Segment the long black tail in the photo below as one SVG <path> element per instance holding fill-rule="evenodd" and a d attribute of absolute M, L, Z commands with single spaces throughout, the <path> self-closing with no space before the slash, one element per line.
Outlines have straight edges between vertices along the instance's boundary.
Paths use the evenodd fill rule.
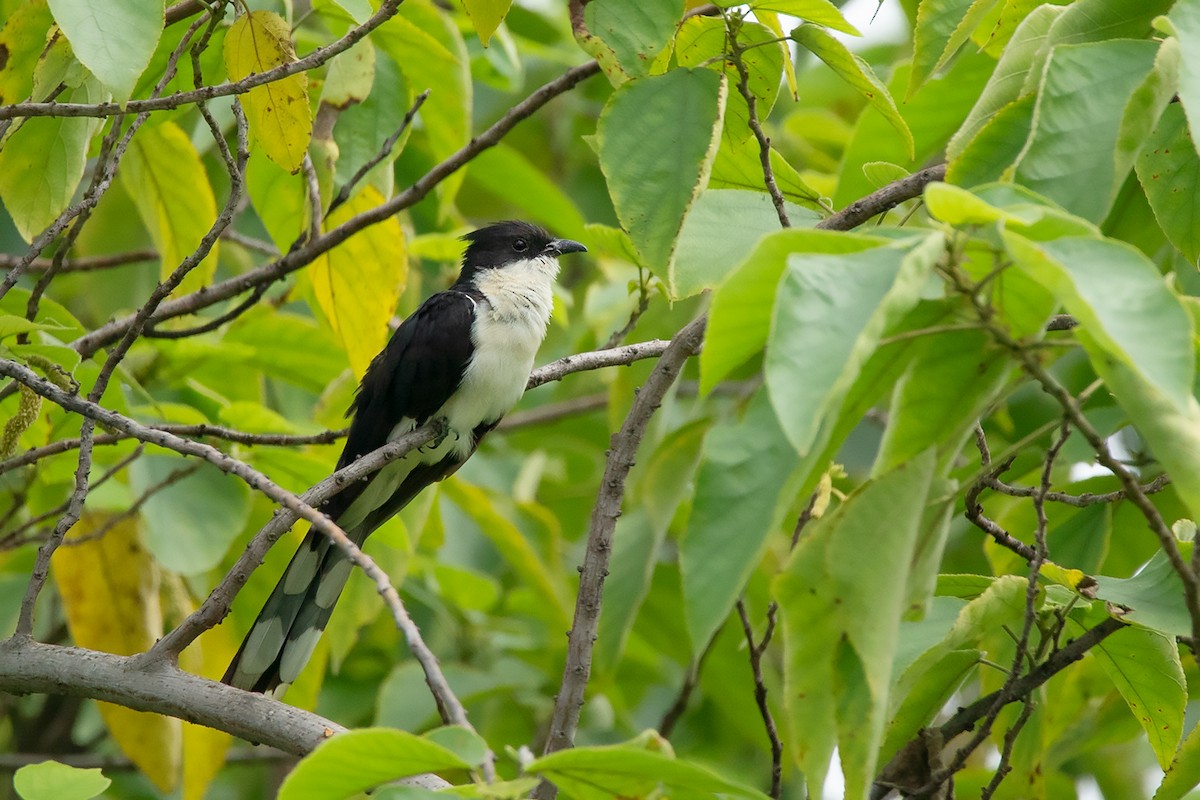
<path fill-rule="evenodd" d="M 298 676 L 312 654 L 351 572 L 352 563 L 329 538 L 311 528 L 267 601 L 221 681 L 248 691 L 281 694 Z M 339 495 L 342 505 L 324 507 L 359 547 L 369 534 L 393 516 L 427 486 L 452 474 L 466 460 L 451 453 L 432 465 L 403 459 L 391 463 L 373 477 L 368 488 L 357 487 L 352 495 L 360 499 L 368 512 Z M 495 423 L 477 428 L 473 440 L 474 445 Z"/>
<path fill-rule="evenodd" d="M 224 683 L 249 691 L 282 693 L 298 676 L 314 649 L 350 574 L 352 564 L 340 549 L 327 537 L 316 531 L 310 530 L 269 597 L 222 679 Z"/>

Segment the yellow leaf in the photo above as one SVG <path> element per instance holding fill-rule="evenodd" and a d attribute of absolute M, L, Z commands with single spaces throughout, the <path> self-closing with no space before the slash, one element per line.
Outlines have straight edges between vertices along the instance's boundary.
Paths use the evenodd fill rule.
<path fill-rule="evenodd" d="M 393 217 L 364 229 L 314 262 L 310 275 L 315 297 L 320 309 L 341 341 L 355 376 L 361 378 L 373 357 L 383 348 L 389 336 L 388 323 L 394 313 L 407 276 L 407 260 L 403 235 L 399 222 Z M 326 226 L 331 229 L 382 203 L 384 199 L 375 188 L 368 186 L 329 215 Z"/>
<path fill-rule="evenodd" d="M 168 121 L 142 130 L 133 139 L 122 165 L 123 179 L 161 258 L 160 278 L 165 280 L 197 247 L 217 218 L 215 196 L 200 157 L 187 135 L 176 123 Z M 217 266 L 218 246 L 214 244 L 208 255 L 190 272 L 175 293 L 182 294 L 201 288 L 210 282 Z"/>
<path fill-rule="evenodd" d="M 255 87 L 241 97 L 252 135 L 270 159 L 291 172 L 296 172 L 300 166 L 312 134 L 312 119 L 307 95 L 308 77 L 303 73 L 297 73 L 267 84 Z M 235 82 L 255 73 L 261 73 L 296 60 L 291 34 L 286 22 L 279 15 L 265 11 L 254 11 L 238 18 L 231 27 L 225 39 L 224 56 L 229 79 Z"/>
<path fill-rule="evenodd" d="M 118 519 L 106 532 L 104 527 L 114 520 L 110 515 L 86 513 L 52 558 L 52 569 L 73 639 L 78 646 L 127 656 L 148 649 L 162 633 L 162 614 L 158 596 L 159 576 L 156 564 L 140 543 L 135 518 Z M 125 755 L 164 793 L 172 791 L 178 780 L 181 748 L 181 720 L 104 703 L 97 703 L 106 727 Z"/>
<path fill-rule="evenodd" d="M 503 20 L 511 5 L 511 0 L 464 0 L 464 5 L 468 15 L 482 43 L 486 48 L 490 38 Z"/>
<path fill-rule="evenodd" d="M 233 738 L 228 733 L 184 721 L 182 733 L 182 800 L 203 800 L 211 783 L 224 766 L 227 752 Z M 237 649 L 237 643 L 226 624 L 204 632 L 179 655 L 179 665 L 182 670 L 213 680 L 218 680 Z M 168 599 L 168 620 L 182 619 L 196 609 L 195 605 L 181 577 L 172 573 L 164 576 L 165 590 L 162 594 Z"/>

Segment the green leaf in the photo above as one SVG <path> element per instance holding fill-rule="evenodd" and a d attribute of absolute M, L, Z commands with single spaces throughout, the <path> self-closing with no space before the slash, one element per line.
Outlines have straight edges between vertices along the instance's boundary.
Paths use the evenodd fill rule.
<path fill-rule="evenodd" d="M 795 467 L 795 454 L 780 429 L 764 392 L 758 392 L 741 418 L 718 424 L 709 433 L 705 441 L 692 510 L 678 549 L 684 601 L 684 614 L 694 653 L 699 653 L 727 617 L 786 509 L 780 507 L 781 493 Z M 782 499 L 789 505 L 791 497 Z"/>
<path fill-rule="evenodd" d="M 1007 574 L 998 578 L 984 578 L 986 588 L 964 605 L 959 599 L 943 596 L 934 599 L 927 617 L 919 622 L 906 622 L 901 627 L 901 640 L 894 666 L 897 677 L 892 692 L 902 703 L 890 723 L 882 751 L 885 757 L 893 753 L 916 734 L 943 707 L 945 693 L 952 691 L 978 661 L 981 654 L 972 647 L 987 635 L 1005 625 L 1017 624 L 1024 616 L 1027 579 Z M 945 615 L 955 613 L 950 625 L 946 625 Z"/>
<path fill-rule="evenodd" d="M 250 154 L 245 173 L 248 194 L 254 209 L 271 240 L 281 252 L 286 252 L 307 228 L 311 215 L 307 212 L 308 200 L 304 177 L 298 173 L 290 173 L 268 158 L 263 150 L 259 149 Z"/>
<path fill-rule="evenodd" d="M 1171 8 L 1169 18 L 1184 55 L 1180 60 L 1179 69 L 1179 97 L 1185 111 L 1192 130 L 1200 129 L 1200 68 L 1194 55 L 1200 48 L 1200 0 L 1178 0 Z"/>
<path fill-rule="evenodd" d="M 747 88 L 755 98 L 757 117 L 763 121 L 768 118 L 780 91 L 784 62 L 788 57 L 787 50 L 770 28 L 757 23 L 743 22 L 737 30 L 739 45 L 744 48 L 741 58 L 747 73 Z M 726 25 L 721 18 L 695 16 L 681 23 L 675 41 L 675 55 L 679 65 L 690 67 L 706 66 L 725 74 L 731 86 L 738 86 L 741 74 L 732 62 L 724 57 L 728 49 Z M 738 90 L 727 99 L 723 136 L 743 141 L 752 139 L 753 133 L 749 125 L 749 109 L 745 99 Z"/>
<path fill-rule="evenodd" d="M 459 150 L 470 139 L 473 96 L 468 53 L 461 34 L 450 18 L 429 0 L 404 0 L 396 15 L 372 32 L 372 38 L 402 71 L 412 96 L 427 88 L 431 93 L 421 109 L 420 117 L 429 149 L 436 160 L 443 160 Z M 463 179 L 460 172 L 439 184 L 437 192 L 444 210 L 455 195 Z"/>
<path fill-rule="evenodd" d="M 43 330 L 67 330 L 66 326 L 59 325 L 54 323 L 39 323 L 31 321 L 21 316 L 2 314 L 0 318 L 0 340 L 24 333 Z"/>
<path fill-rule="evenodd" d="M 347 13 L 354 22 L 360 25 L 366 21 L 371 15 L 373 10 L 369 0 L 330 0 Z"/>
<path fill-rule="evenodd" d="M 938 661 L 919 673 L 907 690 L 896 692 L 900 705 L 889 722 L 884 743 L 881 748 L 881 760 L 887 760 L 931 722 L 937 713 L 945 706 L 984 657 L 983 651 L 975 649 L 952 650 L 942 656 Z"/>
<path fill-rule="evenodd" d="M 1007 353 L 994 345 L 989 335 L 981 330 L 958 330 L 926 336 L 915 357 L 896 386 L 889 412 L 889 420 L 872 473 L 880 474 L 911 459 L 930 446 L 937 447 L 940 464 L 957 456 L 969 432 L 990 407 L 1007 381 L 1014 365 Z"/>
<path fill-rule="evenodd" d="M 166 279 L 198 246 L 217 218 L 216 200 L 203 164 L 186 133 L 174 122 L 167 122 L 143 129 L 132 140 L 122 165 L 126 188 L 160 256 L 160 279 Z M 218 257 L 218 246 L 215 242 L 206 257 L 190 271 L 175 293 L 183 294 L 207 285 L 215 273 Z"/>
<path fill-rule="evenodd" d="M 650 74 L 650 68 L 674 35 L 684 10 L 682 0 L 662 0 L 652 3 L 644 3 L 639 0 L 594 0 L 584 7 L 585 20 L 593 42 L 580 42 L 586 50 L 599 57 L 593 50 L 598 47 L 606 48 L 612 55 L 624 76 L 635 78 Z"/>
<path fill-rule="evenodd" d="M 1116 358 L 1133 369 L 1141 379 L 1164 394 L 1179 410 L 1196 404 L 1191 392 L 1195 363 L 1190 316 L 1164 283 L 1156 267 L 1132 246 L 1109 240 L 1069 237 L 1038 243 L 1006 231 L 1003 239 L 1020 267 L 1046 286 L 1082 324 L 1080 334 L 1092 342 L 1108 357 Z"/>
<path fill-rule="evenodd" d="M 859 115 L 850 140 L 843 152 L 833 197 L 835 208 L 848 205 L 874 189 L 862 173 L 861 164 L 871 161 L 889 161 L 912 171 L 920 170 L 934 159 L 941 160 L 948 140 L 960 126 L 996 66 L 992 59 L 968 47 L 955 58 L 948 69 L 927 81 L 901 108 L 902 115 L 912 133 L 916 156 L 912 157 L 905 138 L 895 135 L 892 125 L 883 114 L 873 109 Z M 894 70 L 887 84 L 893 98 L 905 89 L 909 67 L 901 62 Z"/>
<path fill-rule="evenodd" d="M 296 172 L 300 167 L 312 135 L 312 119 L 307 93 L 308 83 L 306 73 L 301 72 L 252 89 L 241 97 L 251 134 L 269 158 L 288 172 Z M 253 73 L 260 73 L 297 60 L 288 23 L 276 14 L 268 11 L 252 11 L 237 18 L 225 37 L 224 57 L 230 80 L 238 81 Z"/>
<path fill-rule="evenodd" d="M 143 520 L 143 541 L 158 562 L 168 569 L 186 575 L 200 574 L 217 566 L 232 542 L 240 535 L 250 512 L 250 491 L 243 482 L 204 463 L 194 472 L 151 495 L 139 510 Z M 188 468 L 189 463 L 175 457 L 146 455 L 137 460 L 129 469 L 134 494 L 140 496 L 150 488 L 166 480 L 177 470 Z"/>
<path fill-rule="evenodd" d="M 823 29 L 815 25 L 803 24 L 792 31 L 791 38 L 810 51 L 823 61 L 867 99 L 869 105 L 878 110 L 899 134 L 906 146 L 908 158 L 913 159 L 915 146 L 912 132 L 905 120 L 900 114 L 893 99 L 886 86 L 877 78 L 869 65 Z"/>
<path fill-rule="evenodd" d="M 672 259 L 669 282 L 672 294 L 677 299 L 687 297 L 721 284 L 726 276 L 741 262 L 764 235 L 780 230 L 780 223 L 770 196 L 765 193 L 722 189 L 709 189 L 700 195 L 685 218 Z M 814 226 L 821 218 L 814 212 L 787 202 L 786 211 L 793 226 L 802 228 Z"/>
<path fill-rule="evenodd" d="M 362 46 L 352 48 L 336 56 L 330 61 L 327 74 L 321 90 L 321 102 L 343 110 L 354 104 L 363 102 L 369 95 L 373 87 L 375 76 L 376 52 L 374 47 L 369 43 Z"/>
<path fill-rule="evenodd" d="M 69 41 L 76 56 L 120 101 L 127 99 L 153 55 L 163 28 L 163 15 L 157 6 L 148 9 L 140 0 L 48 0 L 50 10 Z"/>
<path fill-rule="evenodd" d="M 822 786 L 834 746 L 839 747 L 848 798 L 865 798 L 872 780 L 889 704 L 892 667 L 899 644 L 899 634 L 908 586 L 908 566 L 913 558 L 933 471 L 933 453 L 927 453 L 892 472 L 866 483 L 802 537 L 785 569 L 773 583 L 782 614 L 786 706 L 793 733 L 793 752 L 812 785 Z"/>
<path fill-rule="evenodd" d="M 724 778 L 701 766 L 677 760 L 666 754 L 630 745 L 583 747 L 559 751 L 535 760 L 525 767 L 527 773 L 540 775 L 553 783 L 563 792 L 577 798 L 646 797 L 661 789 L 669 796 L 695 792 L 711 793 L 750 800 L 763 800 L 766 796 L 751 788 Z"/>
<path fill-rule="evenodd" d="M 790 229 L 773 233 L 761 240 L 748 257 L 715 292 L 704 347 L 701 352 L 701 391 L 707 393 L 732 371 L 764 348 L 770 332 L 770 319 L 760 310 L 774 306 L 780 279 L 792 254 L 843 254 L 860 252 L 884 244 L 885 240 L 860 235 L 826 231 Z"/>
<path fill-rule="evenodd" d="M 863 174 L 875 187 L 879 188 L 904 178 L 911 174 L 907 169 L 887 161 L 872 161 L 862 165 Z"/>
<path fill-rule="evenodd" d="M 1023 96 L 1023 87 L 1039 52 L 1044 45 L 1054 22 L 1064 10 L 1061 6 L 1043 5 L 1030 13 L 1019 25 L 966 118 L 947 146 L 947 158 L 952 163 L 960 157 L 969 145 L 994 116 Z"/>
<path fill-rule="evenodd" d="M 499 512 L 489 495 L 483 490 L 455 477 L 441 483 L 440 491 L 474 521 L 521 578 L 525 586 L 536 593 L 543 607 L 556 624 L 566 624 L 569 619 L 565 602 L 560 592 L 561 582 L 556 581 L 547 566 L 517 526 Z"/>
<path fill-rule="evenodd" d="M 387 324 L 394 314 L 407 279 L 408 265 L 402 228 L 394 216 L 359 232 L 315 260 L 310 272 L 314 294 L 320 309 L 343 344 L 355 375 L 361 377 L 376 354 L 384 349 L 390 334 Z M 384 200 L 373 187 L 368 186 L 328 215 L 327 224 L 331 229 L 381 204 Z M 372 291 L 361 291 L 362 287 L 372 287 Z"/>
<path fill-rule="evenodd" d="M 965 42 L 998 0 L 926 0 L 919 5 L 914 35 L 914 49 L 912 69 L 909 76 L 907 96 L 911 96 L 925 81 L 928 77 L 943 67 Z"/>
<path fill-rule="evenodd" d="M 738 136 L 724 135 L 712 168 L 708 186 L 712 189 L 736 189 L 760 192 L 764 190 L 764 180 L 759 146 L 752 136 L 740 141 Z M 785 200 L 822 213 L 828 211 L 828 204 L 815 189 L 808 184 L 797 170 L 776 150 L 772 148 L 769 157 L 776 184 Z"/>
<path fill-rule="evenodd" d="M 1169 38 L 1159 44 L 1152 69 L 1143 81 L 1134 91 L 1124 111 L 1118 135 L 1116 154 L 1116 174 L 1125 176 L 1146 147 L 1151 144 L 1149 140 L 1161 116 L 1173 102 L 1178 90 L 1178 76 L 1181 58 L 1178 40 Z"/>
<path fill-rule="evenodd" d="M 650 582 L 666 532 L 666 527 L 653 524 L 643 508 L 636 507 L 621 516 L 617 523 L 608 575 L 603 588 L 603 606 L 606 612 L 601 615 L 595 648 L 595 668 L 597 672 L 617 669 L 629 634 L 650 588 Z"/>
<path fill-rule="evenodd" d="M 34 0 L 19 4 L 0 29 L 0 49 L 8 55 L 0 70 L 0 104 L 16 104 L 31 97 L 34 69 L 40 55 L 46 47 L 47 33 L 53 21 L 45 0 Z"/>
<path fill-rule="evenodd" d="M 13 776 L 13 787 L 23 800 L 88 800 L 99 795 L 111 785 L 112 781 L 103 775 L 100 769 L 81 769 L 53 761 L 46 761 L 36 764 L 26 765 L 16 770 Z"/>
<path fill-rule="evenodd" d="M 1117 172 L 1114 154 L 1126 104 L 1152 68 L 1158 46 L 1151 42 L 1118 40 L 1076 45 L 1058 45 L 1051 55 L 1038 97 L 1031 138 L 1015 169 L 1017 181 L 1063 205 L 1068 211 L 1098 222 L 1104 218 L 1126 174 Z"/>
<path fill-rule="evenodd" d="M 367 161 L 376 156 L 386 141 L 401 125 L 411 100 L 408 85 L 398 66 L 386 55 L 378 53 L 375 59 L 374 73 L 375 77 L 370 93 L 360 102 L 345 109 L 338 115 L 333 134 L 339 152 L 335 168 L 335 183 L 343 187 Z M 403 150 L 411 135 L 411 124 L 387 156 L 366 174 L 364 181 L 375 187 L 383 197 L 391 197 L 395 183 L 393 164 Z M 301 183 L 298 194 L 302 199 L 305 194 Z M 299 227 L 295 220 L 292 227 Z"/>
<path fill-rule="evenodd" d="M 1036 220 L 1039 215 L 1035 212 L 1026 211 L 1014 213 L 992 204 L 983 199 L 979 195 L 948 183 L 932 183 L 925 188 L 924 197 L 927 209 L 934 218 L 957 227 L 985 225 L 1000 222 L 1030 223 Z"/>
<path fill-rule="evenodd" d="M 469 769 L 471 765 L 442 745 L 400 730 L 376 728 L 365 728 L 339 734 L 323 742 L 311 753 L 300 761 L 284 781 L 278 795 L 279 800 L 340 800 L 400 778 L 446 769 Z"/>
<path fill-rule="evenodd" d="M 1181 581 L 1164 552 L 1158 551 L 1133 577 L 1125 579 L 1098 576 L 1097 598 L 1120 605 L 1130 610 L 1122 615 L 1122 619 L 1168 635 L 1189 637 L 1192 631 L 1191 620 L 1182 601 L 1184 591 Z"/>
<path fill-rule="evenodd" d="M 488 745 L 477 732 L 458 726 L 443 726 L 424 733 L 423 738 L 440 745 L 446 748 L 457 755 L 470 765 L 477 766 L 486 759 L 488 752 Z"/>
<path fill-rule="evenodd" d="M 653 271 L 666 270 L 685 215 L 705 185 L 719 137 L 726 87 L 722 77 L 708 69 L 675 69 L 664 75 L 642 78 L 623 85 L 614 92 L 600 115 L 597 135 L 599 160 L 618 216 L 647 264 Z"/>
<path fill-rule="evenodd" d="M 1003 179 L 1021 154 L 1031 132 L 1036 101 L 1036 95 L 1027 95 L 1003 107 L 990 117 L 974 137 L 947 167 L 946 182 L 969 187 Z"/>
<path fill-rule="evenodd" d="M 1154 455 L 1172 479 L 1180 498 L 1193 519 L 1200 519 L 1200 406 L 1194 397 L 1187 397 L 1182 408 L 1176 398 L 1149 383 L 1141 372 L 1119 360 L 1112 359 L 1087 331 L 1080 330 L 1076 335 L 1087 352 L 1092 364 Z M 1170 337 L 1174 332 L 1165 327 L 1155 334 Z"/>
<path fill-rule="evenodd" d="M 1184 111 L 1178 104 L 1171 104 L 1164 111 L 1136 163 L 1137 175 L 1156 218 L 1170 241 L 1194 267 L 1200 257 L 1200 158 L 1188 129 Z"/>
<path fill-rule="evenodd" d="M 895 245 L 842 255 L 790 255 L 775 301 L 765 365 L 766 384 L 784 433 L 800 455 L 809 452 L 824 419 L 836 409 L 888 327 L 915 304 L 936 259 L 941 256 L 943 243 L 941 234 L 930 234 L 908 250 Z"/>
<path fill-rule="evenodd" d="M 0 151 L 0 199 L 21 236 L 29 243 L 68 208 L 83 175 L 89 141 L 103 120 L 85 118 L 41 117 L 28 119 L 6 139 Z M 79 87 L 66 92 L 58 99 L 72 103 L 95 103 L 107 101 L 111 96 L 96 79 L 89 77 Z"/>
<path fill-rule="evenodd" d="M 1153 796 L 1153 800 L 1183 800 L 1200 782 L 1200 727 L 1193 727 L 1176 753 L 1160 785 Z"/>
<path fill-rule="evenodd" d="M 481 42 L 486 48 L 490 39 L 503 20 L 512 4 L 512 0 L 464 0 L 463 4 Z"/>
<path fill-rule="evenodd" d="M 769 11 L 793 16 L 806 21 L 856 36 L 861 36 L 860 32 L 847 21 L 835 5 L 827 0 L 751 0 L 750 5 L 754 11 Z M 717 4 L 727 8 L 739 4 L 726 0 Z"/>
<path fill-rule="evenodd" d="M 1170 766 L 1183 733 L 1184 711 L 1188 699 L 1184 673 L 1174 638 L 1149 629 L 1131 626 L 1115 632 L 1094 648 L 1092 652 L 1116 687 L 1145 732 L 1163 770 Z"/>

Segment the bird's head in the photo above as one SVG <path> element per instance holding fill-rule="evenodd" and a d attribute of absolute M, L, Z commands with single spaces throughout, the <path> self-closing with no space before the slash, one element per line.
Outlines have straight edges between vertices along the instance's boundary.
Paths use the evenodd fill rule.
<path fill-rule="evenodd" d="M 459 283 L 473 283 L 485 270 L 500 270 L 520 272 L 545 273 L 552 279 L 557 272 L 557 258 L 566 253 L 586 252 L 587 248 L 582 244 L 573 240 L 556 238 L 539 226 L 524 221 L 503 221 L 478 229 L 463 236 L 468 245 L 464 254 Z"/>

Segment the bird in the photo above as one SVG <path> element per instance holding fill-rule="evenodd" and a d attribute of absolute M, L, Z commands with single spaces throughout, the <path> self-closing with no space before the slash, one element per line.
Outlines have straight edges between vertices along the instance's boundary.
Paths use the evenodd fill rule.
<path fill-rule="evenodd" d="M 485 226 L 463 236 L 466 246 L 457 280 L 448 289 L 431 295 L 397 329 L 367 369 L 346 416 L 353 416 L 337 469 L 432 420 L 444 422 L 444 437 L 391 462 L 364 481 L 355 482 L 320 507 L 358 545 L 426 487 L 453 474 L 524 394 L 536 353 L 545 336 L 552 309 L 552 290 L 562 254 L 587 252 L 583 243 L 554 237 L 544 229 L 528 222 L 509 220 Z M 351 561 L 326 535 L 310 529 L 248 632 L 222 680 L 241 689 L 281 696 L 309 660 L 351 571 Z"/>

